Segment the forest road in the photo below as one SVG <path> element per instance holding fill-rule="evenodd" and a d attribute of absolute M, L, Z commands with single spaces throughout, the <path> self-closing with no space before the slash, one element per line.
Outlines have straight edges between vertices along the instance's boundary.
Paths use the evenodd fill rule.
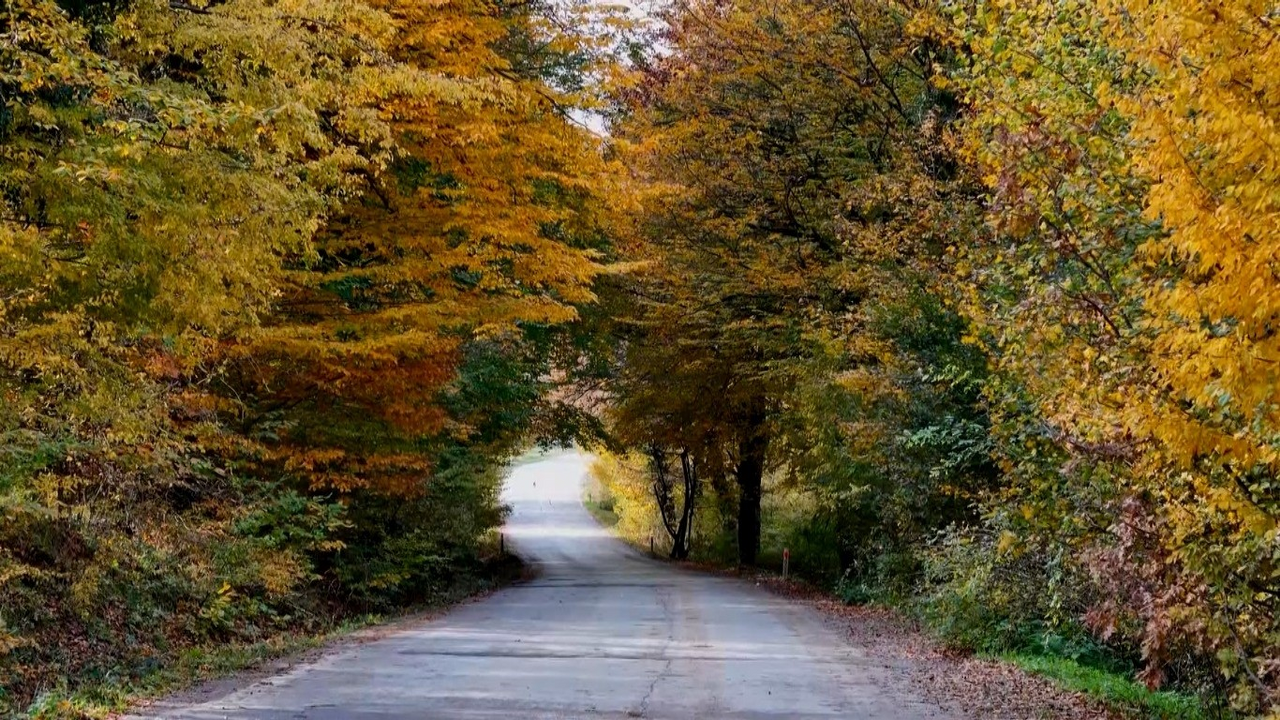
<path fill-rule="evenodd" d="M 195 705 L 172 701 L 153 704 L 135 718 L 311 720 L 436 720 L 575 718 L 783 719 L 854 718 L 865 720 L 944 718 L 946 714 L 918 698 L 891 664 L 868 657 L 814 611 L 738 580 L 695 573 L 648 559 L 603 531 L 580 503 L 589 458 L 571 452 L 513 468 L 504 494 L 513 509 L 505 534 L 517 552 L 541 570 L 536 579 L 369 642 L 338 647 L 314 661 Z"/>

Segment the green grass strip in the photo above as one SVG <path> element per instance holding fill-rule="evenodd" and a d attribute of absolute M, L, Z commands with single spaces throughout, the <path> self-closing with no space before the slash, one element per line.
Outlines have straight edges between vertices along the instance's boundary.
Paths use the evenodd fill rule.
<path fill-rule="evenodd" d="M 1199 698 L 1174 692 L 1150 690 L 1142 684 L 1125 676 L 1081 664 L 1069 659 L 1055 656 L 1006 653 L 996 657 L 1036 675 L 1042 676 L 1067 689 L 1085 694 L 1135 717 L 1157 720 L 1206 720 L 1210 717 Z"/>

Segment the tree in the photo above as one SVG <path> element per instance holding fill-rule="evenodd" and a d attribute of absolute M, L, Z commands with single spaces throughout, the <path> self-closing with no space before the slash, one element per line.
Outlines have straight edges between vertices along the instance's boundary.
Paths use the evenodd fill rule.
<path fill-rule="evenodd" d="M 629 141 L 627 158 L 642 184 L 629 258 L 646 266 L 629 289 L 636 315 L 624 365 L 633 370 L 616 391 L 625 407 L 664 407 L 655 395 L 677 394 L 713 433 L 737 485 L 739 558 L 748 565 L 756 562 L 760 540 L 762 479 L 770 467 L 783 467 L 805 449 L 778 444 L 779 422 L 813 387 L 863 377 L 877 384 L 892 343 L 870 331 L 868 309 L 897 290 L 913 259 L 940 245 L 950 222 L 962 223 L 966 215 L 946 216 L 940 185 L 952 171 L 935 146 L 950 102 L 928 83 L 935 47 L 925 44 L 913 55 L 903 44 L 908 13 L 894 3 L 866 2 L 769 4 L 682 2 L 672 8 L 664 41 L 671 53 L 653 61 L 632 93 L 616 134 Z"/>
<path fill-rule="evenodd" d="M 1027 522 L 1019 531 L 1030 542 L 1062 542 L 1083 560 L 1094 583 L 1087 620 L 1105 638 L 1136 622 L 1149 684 L 1165 680 L 1172 656 L 1186 651 L 1215 655 L 1236 684 L 1236 703 L 1247 708 L 1276 704 L 1270 648 L 1275 647 L 1275 598 L 1257 580 L 1271 572 L 1277 505 L 1267 477 L 1275 474 L 1269 442 L 1274 391 L 1269 364 L 1274 279 L 1263 260 L 1274 231 L 1274 179 L 1261 158 L 1272 155 L 1267 118 L 1274 118 L 1273 26 L 1257 3 L 1072 2 L 1019 4 L 979 3 L 965 10 L 965 45 L 975 61 L 960 77 L 975 110 L 968 141 L 991 186 L 992 243 L 975 252 L 975 280 L 986 309 L 975 313 L 1001 364 L 991 391 L 1003 407 L 1001 455 L 1013 473 Z"/>
<path fill-rule="evenodd" d="M 249 638 L 351 608 L 410 599 L 474 568 L 481 531 L 499 522 L 498 471 L 534 421 L 548 385 L 547 328 L 574 318 L 598 270 L 600 194 L 609 175 L 598 138 L 574 123 L 573 111 L 590 92 L 585 74 L 597 72 L 593 38 L 560 30 L 538 5 L 462 0 L 429 4 L 308 0 L 287 6 L 254 0 L 196 3 L 19 0 L 0 9 L 0 80 L 0 455 L 0 507 L 0 591 L 10 624 L 0 629 L 7 702 L 20 703 L 53 674 L 74 674 L 76 664 L 128 658 L 163 638 L 167 647 L 237 635 Z M 100 638 L 101 658 L 63 651 L 83 637 Z"/>
<path fill-rule="evenodd" d="M 655 445 L 649 448 L 649 459 L 653 475 L 653 492 L 663 524 L 671 540 L 670 557 L 675 560 L 687 560 L 690 555 L 695 513 L 700 489 L 695 462 L 686 448 L 677 452 L 681 482 L 678 486 L 672 476 L 670 453 L 665 448 Z"/>

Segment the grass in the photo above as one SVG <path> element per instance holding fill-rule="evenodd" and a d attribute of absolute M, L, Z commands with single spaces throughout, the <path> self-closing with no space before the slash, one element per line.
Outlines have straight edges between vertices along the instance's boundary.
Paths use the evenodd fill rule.
<path fill-rule="evenodd" d="M 1141 684 L 1125 676 L 1084 665 L 1069 659 L 1055 656 L 1008 653 L 995 656 L 1000 660 L 1011 663 L 1030 673 L 1044 677 L 1067 689 L 1085 694 L 1101 701 L 1111 707 L 1136 717 L 1158 720 L 1208 720 L 1210 716 L 1199 699 L 1192 696 L 1166 691 L 1151 691 Z"/>
<path fill-rule="evenodd" d="M 606 528 L 612 529 L 619 523 L 619 515 L 611 508 L 607 507 L 592 499 L 588 498 L 584 498 L 583 505 L 599 524 Z"/>

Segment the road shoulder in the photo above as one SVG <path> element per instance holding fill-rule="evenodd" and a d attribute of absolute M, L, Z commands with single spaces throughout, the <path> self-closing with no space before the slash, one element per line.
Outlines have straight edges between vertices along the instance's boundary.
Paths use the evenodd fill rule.
<path fill-rule="evenodd" d="M 917 627 L 915 623 L 890 608 L 846 605 L 818 589 L 765 572 L 729 570 L 703 564 L 681 563 L 689 569 L 731 577 L 810 608 L 822 617 L 828 626 L 866 656 L 896 669 L 919 696 L 956 718 L 971 720 L 1119 720 L 1127 715 L 1083 694 L 1068 690 L 1006 662 L 950 651 Z"/>
<path fill-rule="evenodd" d="M 125 708 L 105 715 L 118 720 L 140 720 L 165 717 L 164 712 L 215 701 L 305 666 L 311 665 L 333 655 L 431 623 L 462 606 L 481 601 L 508 587 L 529 581 L 537 570 L 510 555 L 503 568 L 478 585 L 466 587 L 431 605 L 407 608 L 391 616 L 367 616 L 353 619 L 320 636 L 287 635 L 275 638 L 252 651 L 242 660 L 229 659 L 223 664 L 214 659 L 213 667 L 185 668 L 171 671 L 151 685 L 130 689 L 119 704 Z M 210 654 L 215 658 L 220 654 L 216 651 Z"/>

